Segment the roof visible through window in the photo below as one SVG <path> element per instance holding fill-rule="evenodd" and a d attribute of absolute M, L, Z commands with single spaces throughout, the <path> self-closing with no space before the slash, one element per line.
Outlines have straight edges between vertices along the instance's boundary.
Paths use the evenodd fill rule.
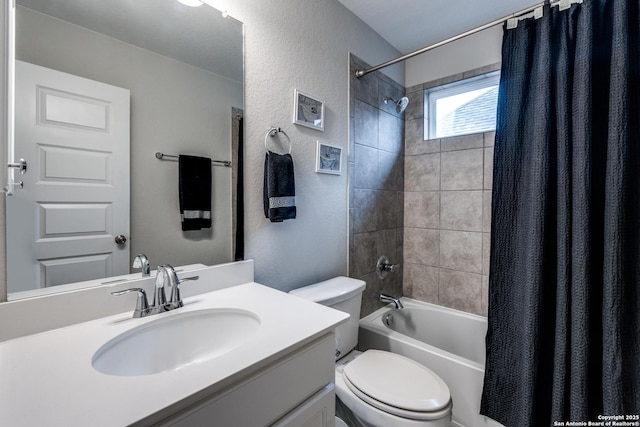
<path fill-rule="evenodd" d="M 496 72 L 490 75 L 486 75 L 453 83 L 448 85 L 431 89 L 425 91 L 425 139 L 430 139 L 490 131 L 495 129 L 499 76 Z"/>

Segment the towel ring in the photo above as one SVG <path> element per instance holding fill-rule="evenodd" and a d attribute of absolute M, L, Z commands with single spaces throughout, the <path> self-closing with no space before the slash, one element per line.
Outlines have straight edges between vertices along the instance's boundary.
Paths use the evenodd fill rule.
<path fill-rule="evenodd" d="M 283 133 L 286 138 L 289 144 L 289 149 L 287 154 L 290 154 L 291 152 L 292 147 L 292 143 L 290 138 L 284 130 L 283 130 L 279 127 L 271 127 L 268 131 L 265 136 L 265 143 L 264 141 L 266 153 L 269 155 L 270 151 L 267 147 L 268 143 L 268 138 L 270 137 L 274 137 L 279 133 Z"/>

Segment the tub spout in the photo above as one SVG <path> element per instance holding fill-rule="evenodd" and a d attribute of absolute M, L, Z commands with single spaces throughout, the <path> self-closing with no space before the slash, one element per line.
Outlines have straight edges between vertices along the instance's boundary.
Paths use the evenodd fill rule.
<path fill-rule="evenodd" d="M 396 309 L 403 309 L 404 307 L 400 299 L 386 294 L 380 294 L 379 298 L 381 302 L 388 303 L 394 303 Z"/>

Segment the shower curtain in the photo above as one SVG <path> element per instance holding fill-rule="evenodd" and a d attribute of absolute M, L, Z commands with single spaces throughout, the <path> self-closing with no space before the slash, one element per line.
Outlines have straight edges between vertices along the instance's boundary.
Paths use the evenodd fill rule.
<path fill-rule="evenodd" d="M 516 29 L 505 29 L 494 160 L 492 229 L 486 371 L 480 412 L 508 426 L 553 426 L 555 422 L 585 422 L 607 416 L 628 416 L 633 422 L 640 413 L 640 122 L 640 55 L 639 40 L 640 16 L 638 0 L 587 0 L 564 11 L 546 5 L 543 18 L 522 20 Z"/>

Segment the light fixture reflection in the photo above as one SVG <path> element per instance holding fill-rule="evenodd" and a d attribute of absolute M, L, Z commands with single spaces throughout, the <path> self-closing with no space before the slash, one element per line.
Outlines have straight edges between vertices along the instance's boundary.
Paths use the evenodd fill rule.
<path fill-rule="evenodd" d="M 204 4 L 199 0 L 177 0 L 184 5 L 191 7 L 198 7 Z"/>

